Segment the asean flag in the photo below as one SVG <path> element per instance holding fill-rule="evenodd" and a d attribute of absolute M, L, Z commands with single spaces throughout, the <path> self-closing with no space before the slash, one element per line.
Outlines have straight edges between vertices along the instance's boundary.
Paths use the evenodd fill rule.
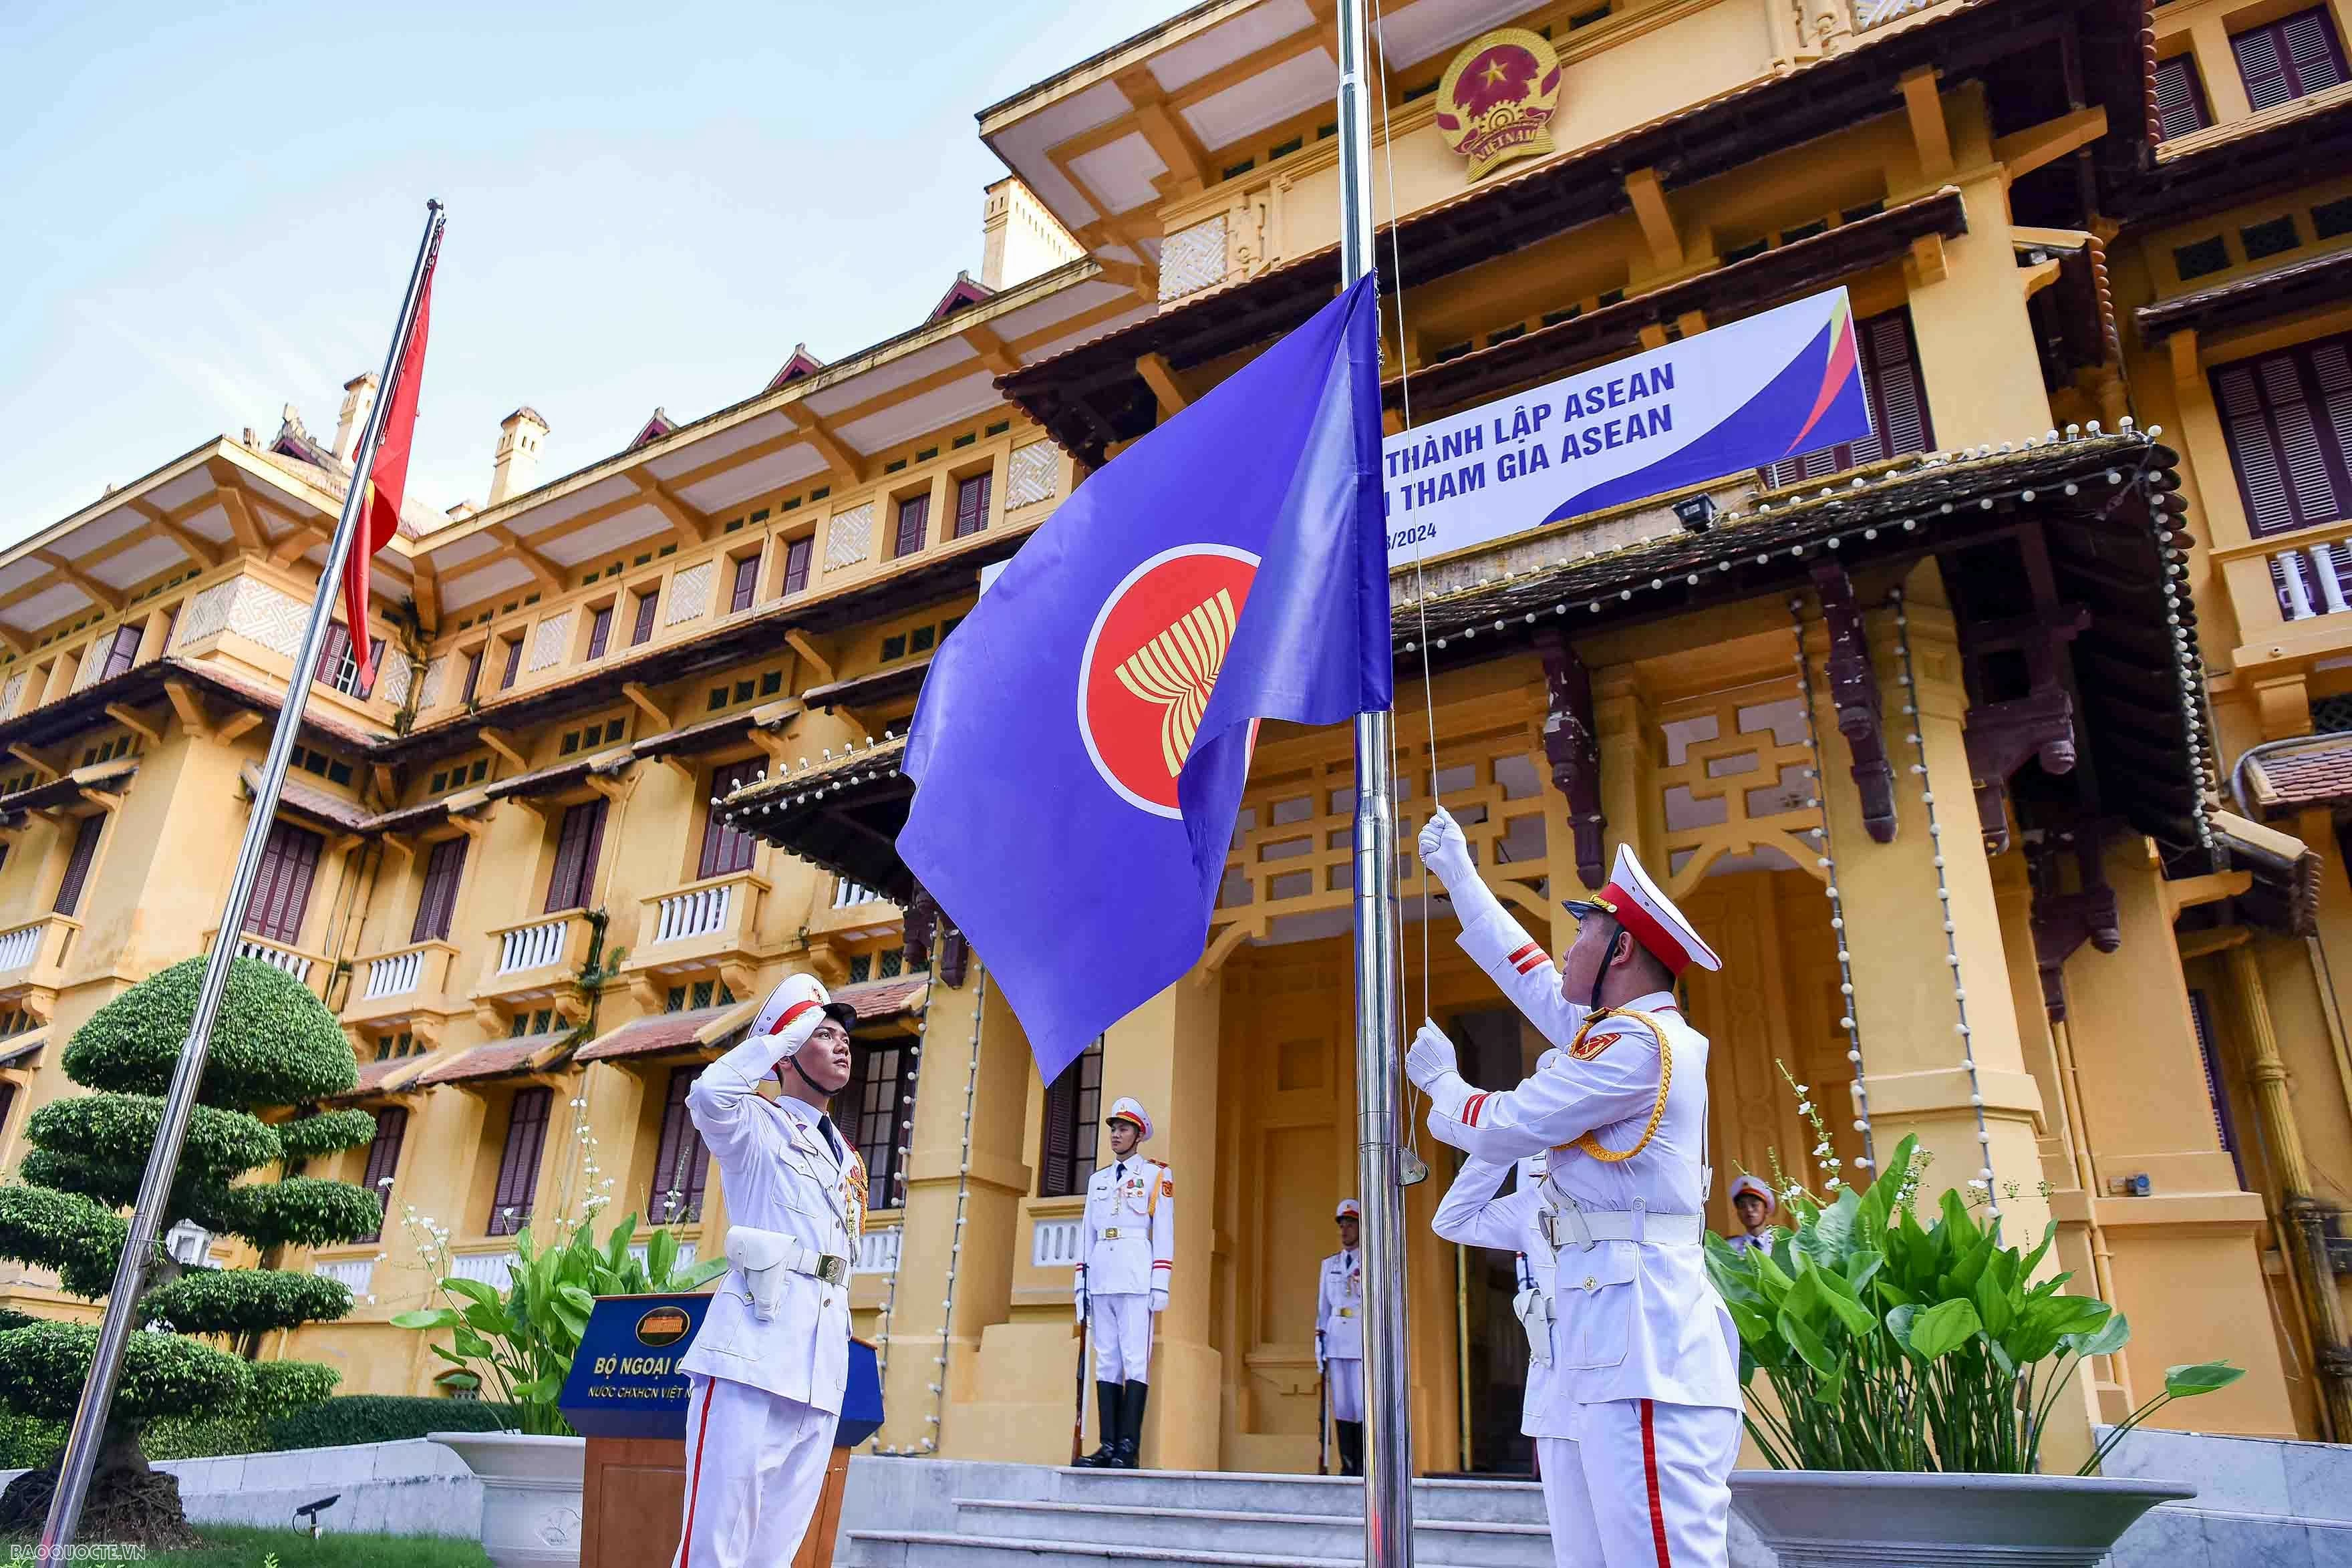
<path fill-rule="evenodd" d="M 1095 473 L 1022 548 L 935 657 L 911 727 L 904 768 L 918 789 L 897 846 L 904 862 L 993 972 L 1048 1082 L 1111 1024 L 1184 975 L 1203 951 L 1260 719 L 1329 725 L 1391 706 L 1393 662 L 1381 485 L 1376 285 L 1369 275 L 1210 393 Z"/>
<path fill-rule="evenodd" d="M 375 677 L 370 654 L 373 642 L 366 630 L 372 559 L 397 533 L 420 393 L 428 330 L 434 268 L 437 266 L 437 248 L 427 260 L 412 330 L 399 358 L 387 404 L 380 414 L 380 433 L 367 474 L 353 480 L 365 485 L 366 493 L 358 526 L 343 568 L 342 591 L 352 657 L 358 664 L 360 691 L 371 690 Z"/>

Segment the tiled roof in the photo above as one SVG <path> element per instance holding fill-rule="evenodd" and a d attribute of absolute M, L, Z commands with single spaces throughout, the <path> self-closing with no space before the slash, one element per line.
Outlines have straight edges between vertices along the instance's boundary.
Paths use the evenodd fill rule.
<path fill-rule="evenodd" d="M 472 1048 L 461 1055 L 420 1075 L 414 1082 L 419 1088 L 441 1083 L 486 1079 L 530 1071 L 538 1063 L 534 1060 L 571 1036 L 567 1030 L 488 1042 Z"/>
<path fill-rule="evenodd" d="M 366 831 L 372 827 L 373 815 L 357 804 L 310 785 L 289 773 L 280 783 L 280 802 L 284 806 L 349 831 Z M 241 769 L 241 779 L 248 791 L 257 791 L 261 771 L 257 765 L 248 764 Z"/>
<path fill-rule="evenodd" d="M 426 1058 L 411 1055 L 363 1062 L 359 1066 L 357 1082 L 352 1089 L 332 1098 L 342 1100 L 356 1098 L 373 1093 L 384 1092 L 404 1085 L 416 1071 L 426 1065 Z"/>
<path fill-rule="evenodd" d="M 856 1009 L 861 1022 L 875 1021 L 918 1010 L 930 980 L 927 974 L 917 974 L 862 983 L 835 989 L 831 994 L 835 1000 L 848 1003 Z"/>
<path fill-rule="evenodd" d="M 2352 735 L 2336 734 L 2316 737 L 2311 746 L 2254 758 L 2244 764 L 2253 803 L 2266 810 L 2326 805 L 2352 805 Z"/>
<path fill-rule="evenodd" d="M 36 1064 L 34 1060 L 46 1043 L 45 1038 L 36 1034 L 33 1038 L 14 1040 L 0 1044 L 0 1068 L 30 1068 Z"/>
<path fill-rule="evenodd" d="M 575 1061 L 614 1060 L 681 1050 L 701 1043 L 700 1035 L 729 1015 L 747 1010 L 742 1003 L 729 1004 L 645 1017 L 603 1035 L 576 1053 Z"/>

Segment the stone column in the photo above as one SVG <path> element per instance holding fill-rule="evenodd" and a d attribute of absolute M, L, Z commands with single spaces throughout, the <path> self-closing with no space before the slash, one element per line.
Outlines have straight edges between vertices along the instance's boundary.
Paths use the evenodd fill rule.
<path fill-rule="evenodd" d="M 1153 1469 L 1213 1470 L 1221 1465 L 1223 1356 L 1212 1343 L 1212 1248 L 1217 1189 L 1217 1117 L 1222 982 L 1219 975 L 1195 973 L 1179 981 L 1112 1027 L 1106 1036 L 1101 1103 L 1106 1110 L 1120 1095 L 1135 1097 L 1152 1118 L 1155 1135 L 1139 1151 L 1171 1166 L 1175 1185 L 1176 1222 L 1170 1304 L 1157 1323 L 1141 1462 Z"/>
<path fill-rule="evenodd" d="M 908 1136 L 901 1243 L 887 1341 L 884 1394 L 887 1420 L 877 1444 L 904 1452 L 982 1458 L 993 1455 L 996 1436 L 958 1417 L 975 1399 L 982 1332 L 1008 1316 L 1018 1204 L 1031 1183 L 1022 1147 L 1030 1058 L 1027 1041 L 982 964 L 974 962 L 961 989 L 933 984 L 917 1066 L 913 1127 Z"/>

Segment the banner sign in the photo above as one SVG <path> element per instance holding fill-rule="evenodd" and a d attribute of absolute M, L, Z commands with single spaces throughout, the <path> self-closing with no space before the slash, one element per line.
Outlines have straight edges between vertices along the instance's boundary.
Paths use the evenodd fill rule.
<path fill-rule="evenodd" d="M 689 1382 L 677 1366 L 702 1324 L 712 1299 L 709 1292 L 598 1297 L 558 1399 L 558 1409 L 583 1437 L 684 1439 Z M 881 1396 L 877 1353 L 872 1343 L 851 1338 L 846 1385 L 835 1434 L 835 1447 L 853 1447 L 871 1437 L 882 1423 Z"/>
<path fill-rule="evenodd" d="M 1872 428 L 1850 302 L 1841 287 L 1390 437 L 1383 444 L 1383 484 L 1391 569 L 1635 500 L 1869 436 Z"/>

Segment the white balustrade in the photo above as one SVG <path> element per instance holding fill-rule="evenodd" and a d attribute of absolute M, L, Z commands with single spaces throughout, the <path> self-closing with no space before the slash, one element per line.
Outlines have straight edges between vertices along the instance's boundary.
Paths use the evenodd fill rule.
<path fill-rule="evenodd" d="M 337 1281 L 344 1284 L 355 1298 L 364 1298 L 371 1292 L 374 1262 L 373 1257 L 349 1260 L 320 1260 L 314 1263 L 314 1273 L 318 1276 Z"/>
<path fill-rule="evenodd" d="M 2347 576 L 2352 576 L 2352 569 L 2338 553 L 2339 547 L 2322 544 L 2280 550 L 2270 558 L 2270 568 L 2284 620 L 2294 622 L 2341 612 L 2352 606 L 2347 600 Z"/>
<path fill-rule="evenodd" d="M 692 1241 L 681 1241 L 677 1244 L 673 1270 L 682 1271 L 691 1268 L 696 1263 L 698 1255 L 697 1244 Z M 638 1241 L 629 1249 L 630 1255 L 642 1265 L 647 1262 L 649 1243 Z"/>
<path fill-rule="evenodd" d="M 833 905 L 834 909 L 842 909 L 866 903 L 880 902 L 881 896 L 871 890 L 845 880 L 837 879 Z"/>
<path fill-rule="evenodd" d="M 1854 0 L 1854 26 L 1856 31 L 1865 31 L 1929 7 L 1937 0 Z"/>
<path fill-rule="evenodd" d="M 370 960 L 363 998 L 370 1000 L 409 994 L 417 989 L 421 979 L 424 954 L 422 949 L 413 949 Z"/>
<path fill-rule="evenodd" d="M 1079 1218 L 1064 1219 L 1038 1219 L 1034 1223 L 1032 1265 L 1037 1267 L 1073 1267 L 1078 1262 L 1083 1222 Z"/>
<path fill-rule="evenodd" d="M 499 974 L 509 974 L 559 962 L 563 956 L 569 918 L 561 917 L 506 932 L 502 937 Z"/>
<path fill-rule="evenodd" d="M 655 944 L 707 936 L 723 929 L 728 924 L 737 883 L 730 882 L 694 889 L 659 899 Z"/>
<path fill-rule="evenodd" d="M 45 922 L 37 922 L 0 933 L 0 974 L 29 967 L 38 956 Z"/>
<path fill-rule="evenodd" d="M 239 939 L 236 951 L 237 956 L 257 960 L 307 985 L 313 961 L 307 956 L 246 935 Z"/>
<path fill-rule="evenodd" d="M 861 1238 L 853 1270 L 855 1274 L 894 1275 L 898 1269 L 901 1253 L 902 1229 L 894 1228 L 866 1231 Z"/>
<path fill-rule="evenodd" d="M 519 1253 L 512 1250 L 509 1251 L 458 1254 L 451 1259 L 451 1272 L 456 1277 L 478 1281 L 501 1291 L 507 1289 Z"/>

